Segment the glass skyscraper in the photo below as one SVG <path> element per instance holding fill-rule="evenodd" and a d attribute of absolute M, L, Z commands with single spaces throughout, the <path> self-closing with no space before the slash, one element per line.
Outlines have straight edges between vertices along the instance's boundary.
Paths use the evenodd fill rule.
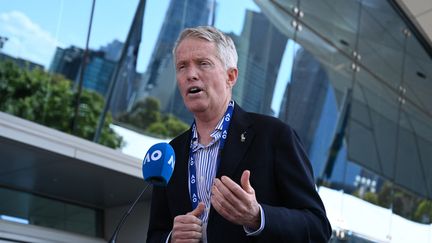
<path fill-rule="evenodd" d="M 239 58 L 238 62 L 239 76 L 236 84 L 233 89 L 233 97 L 245 110 L 269 115 L 273 115 L 271 109 L 271 105 L 277 77 L 281 63 L 281 60 L 284 53 L 279 50 L 284 49 L 288 38 L 284 35 L 261 13 L 248 10 L 245 15 L 242 32 L 238 38 L 233 38 L 236 42 Z"/>
<path fill-rule="evenodd" d="M 109 60 L 105 58 L 105 52 L 89 50 L 88 57 L 88 62 L 85 68 L 83 79 L 83 87 L 84 87 L 97 92 L 103 96 L 105 96 L 107 91 L 110 80 L 116 64 L 113 60 Z M 74 82 L 75 85 L 78 85 L 81 71 L 83 70 L 82 61 L 84 50 L 74 46 L 64 49 L 63 48 L 57 47 L 53 60 L 50 67 L 50 72 L 62 74 L 67 78 Z"/>
<path fill-rule="evenodd" d="M 172 58 L 172 50 L 179 33 L 185 28 L 190 27 L 194 27 L 202 25 L 212 25 L 214 20 L 216 0 L 172 0 L 167 10 L 161 30 L 146 72 L 143 77 L 140 83 L 137 95 L 137 100 L 150 96 L 157 98 L 160 102 L 162 111 L 174 114 L 184 120 L 190 120 L 190 116 L 184 107 L 182 99 L 176 88 L 175 70 Z"/>

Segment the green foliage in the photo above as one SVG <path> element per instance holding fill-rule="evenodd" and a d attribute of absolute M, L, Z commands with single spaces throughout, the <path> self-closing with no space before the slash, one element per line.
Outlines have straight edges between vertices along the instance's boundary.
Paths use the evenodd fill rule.
<path fill-rule="evenodd" d="M 86 90 L 83 90 L 80 100 L 80 107 L 77 121 L 77 126 L 76 135 L 87 139 L 92 140 L 93 139 L 100 115 L 104 107 L 104 98 L 99 94 L 95 92 L 91 92 Z M 107 114 L 102 130 L 101 135 L 99 139 L 99 143 L 112 148 L 117 148 L 122 146 L 123 142 L 122 138 L 113 131 L 109 126 L 112 122 L 112 118 L 111 114 Z"/>
<path fill-rule="evenodd" d="M 71 133 L 71 125 L 74 114 L 74 104 L 75 96 L 71 89 L 71 82 L 60 75 L 51 75 L 43 70 L 37 69 L 30 71 L 25 69 L 21 69 L 11 62 L 0 62 L 0 110 L 35 122 L 67 133 Z M 91 140 L 93 137 L 97 124 L 98 118 L 103 108 L 104 100 L 102 96 L 94 92 L 83 90 L 81 97 L 80 107 L 80 111 L 78 119 L 76 135 Z M 113 118 L 108 113 L 106 125 L 103 128 L 100 143 L 113 148 L 119 148 L 122 144 L 122 138 L 116 134 L 108 127 Z"/>
<path fill-rule="evenodd" d="M 407 191 L 393 184 L 386 182 L 383 186 L 378 196 L 378 204 L 384 207 L 391 207 L 393 212 L 405 218 L 412 220 L 414 211 L 419 200 L 419 197 L 410 193 Z"/>
<path fill-rule="evenodd" d="M 377 194 L 376 194 L 372 192 L 366 192 L 364 195 L 364 200 L 374 204 L 378 204 L 378 198 Z"/>
<path fill-rule="evenodd" d="M 407 219 L 422 223 L 429 224 L 432 222 L 432 201 L 431 201 L 410 193 L 406 190 L 393 184 L 386 180 L 381 187 L 378 192 L 374 193 L 367 191 L 361 194 L 359 189 L 351 193 L 355 196 L 367 201 L 385 208 L 391 208 L 394 213 L 403 217 Z"/>
<path fill-rule="evenodd" d="M 152 97 L 148 97 L 144 100 L 138 101 L 133 107 L 131 111 L 120 116 L 119 119 L 120 122 L 127 123 L 154 136 L 165 138 L 174 137 L 178 135 L 187 130 L 189 126 L 174 116 L 170 114 L 164 115 L 160 113 L 160 104 L 158 100 Z"/>
<path fill-rule="evenodd" d="M 182 133 L 188 129 L 189 127 L 187 124 L 181 121 L 172 115 L 170 114 L 166 116 L 163 121 L 163 125 L 167 128 L 168 132 L 168 137 L 174 137 Z"/>
<path fill-rule="evenodd" d="M 147 99 L 139 101 L 135 103 L 130 112 L 124 114 L 119 117 L 119 121 L 128 123 L 144 129 L 148 127 L 153 123 L 158 122 L 161 120 L 160 108 L 160 104 L 158 100 L 149 96 Z"/>
<path fill-rule="evenodd" d="M 159 137 L 168 137 L 169 132 L 168 131 L 168 130 L 164 124 L 160 122 L 155 122 L 157 123 L 152 123 L 146 130 L 148 133 L 153 134 Z"/>
<path fill-rule="evenodd" d="M 392 194 L 393 188 L 393 187 L 391 183 L 385 182 L 380 190 L 380 191 L 378 194 L 378 205 L 383 206 L 381 207 L 387 208 L 391 207 L 393 198 Z"/>
<path fill-rule="evenodd" d="M 431 223 L 432 217 L 432 202 L 428 200 L 422 200 L 419 204 L 414 214 L 414 220 L 415 220 L 422 223 L 427 223 L 425 224 Z"/>

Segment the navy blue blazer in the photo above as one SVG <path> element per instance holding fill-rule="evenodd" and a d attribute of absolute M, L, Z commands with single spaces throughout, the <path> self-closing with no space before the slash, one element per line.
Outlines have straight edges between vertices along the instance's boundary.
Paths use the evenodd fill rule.
<path fill-rule="evenodd" d="M 231 223 L 218 214 L 215 209 L 211 206 L 207 230 L 207 239 L 209 243 L 216 242 L 327 242 L 331 235 L 331 227 L 328 221 L 323 204 L 316 190 L 310 162 L 294 130 L 278 119 L 258 114 L 245 112 L 236 104 L 230 125 L 227 139 L 217 174 L 218 179 L 224 174 L 239 184 L 242 173 L 246 169 L 251 171 L 250 182 L 255 191 L 258 203 L 262 206 L 265 216 L 265 226 L 262 232 L 257 236 L 247 236 L 242 226 Z M 174 149 L 176 156 L 176 162 L 173 174 L 167 187 L 154 187 L 152 195 L 151 212 L 147 238 L 147 242 L 165 242 L 167 236 L 172 229 L 174 216 L 188 214 L 192 209 L 188 187 L 188 157 L 191 134 L 190 129 L 170 142 Z M 242 133 L 246 139 L 241 139 Z"/>

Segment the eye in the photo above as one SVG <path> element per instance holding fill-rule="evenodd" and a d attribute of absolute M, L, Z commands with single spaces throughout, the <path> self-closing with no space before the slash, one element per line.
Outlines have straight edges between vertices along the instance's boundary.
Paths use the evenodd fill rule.
<path fill-rule="evenodd" d="M 207 67 L 205 66 L 210 66 L 210 63 L 207 61 L 201 61 L 200 64 L 202 66 Z"/>
<path fill-rule="evenodd" d="M 177 70 L 181 70 L 185 68 L 185 66 L 186 65 L 182 64 L 177 66 Z"/>

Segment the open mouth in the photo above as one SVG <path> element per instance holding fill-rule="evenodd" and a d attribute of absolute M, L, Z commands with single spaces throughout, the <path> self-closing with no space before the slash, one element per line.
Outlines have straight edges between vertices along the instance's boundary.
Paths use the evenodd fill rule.
<path fill-rule="evenodd" d="M 191 87 L 190 89 L 189 87 L 188 93 L 191 94 L 196 94 L 202 91 L 202 89 L 198 87 Z"/>

